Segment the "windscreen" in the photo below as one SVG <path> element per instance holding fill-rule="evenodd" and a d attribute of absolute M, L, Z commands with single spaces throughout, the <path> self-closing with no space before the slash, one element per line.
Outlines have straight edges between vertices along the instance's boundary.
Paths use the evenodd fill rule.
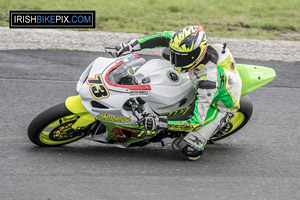
<path fill-rule="evenodd" d="M 135 76 L 136 71 L 144 64 L 146 63 L 145 59 L 141 58 L 133 58 L 133 59 L 128 61 L 128 60 L 123 61 L 123 63 L 111 71 L 108 75 L 108 79 L 111 83 L 121 85 L 137 85 L 139 84 Z"/>

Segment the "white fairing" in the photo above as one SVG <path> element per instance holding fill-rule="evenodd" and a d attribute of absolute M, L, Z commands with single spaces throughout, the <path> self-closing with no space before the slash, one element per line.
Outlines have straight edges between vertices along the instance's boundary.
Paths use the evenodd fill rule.
<path fill-rule="evenodd" d="M 166 113 L 173 112 L 180 109 L 188 107 L 194 99 L 195 95 L 195 90 L 192 86 L 192 84 L 187 74 L 180 74 L 174 70 L 169 61 L 160 59 L 154 59 L 149 61 L 141 68 L 137 72 L 137 78 L 141 75 L 145 76 L 150 78 L 151 91 L 147 97 L 143 97 L 143 100 L 146 101 L 153 110 L 158 113 Z M 178 81 L 172 81 L 167 75 L 171 73 L 178 75 Z M 181 102 L 185 104 L 180 105 Z"/>
<path fill-rule="evenodd" d="M 132 112 L 124 110 L 123 105 L 129 99 L 135 97 L 139 97 L 146 102 L 145 107 L 145 112 L 153 115 L 172 112 L 188 107 L 191 104 L 195 97 L 195 91 L 187 74 L 179 74 L 172 68 L 168 61 L 160 59 L 154 59 L 146 62 L 141 59 L 138 60 L 139 66 L 135 68 L 135 78 L 140 85 L 150 85 L 151 88 L 140 90 L 140 87 L 130 86 L 120 87 L 120 85 L 114 85 L 109 80 L 108 74 L 115 68 L 117 68 L 121 61 L 126 64 L 127 60 L 135 56 L 130 55 L 119 58 L 105 58 L 99 57 L 83 72 L 77 84 L 77 90 L 82 99 L 82 103 L 87 110 L 95 117 L 99 119 L 99 113 L 126 118 L 126 122 L 119 122 L 125 124 L 135 124 L 137 120 L 132 114 Z M 100 87 L 99 91 L 104 91 L 103 86 L 107 89 L 108 93 L 105 97 L 98 99 L 94 96 L 91 87 L 94 85 L 90 82 L 100 80 L 99 75 L 104 85 Z M 100 103 L 107 108 L 97 108 L 91 104 L 92 100 Z M 172 75 L 173 80 L 170 79 Z M 143 81 L 151 79 L 149 81 Z M 99 86 L 94 88 L 99 88 Z"/>

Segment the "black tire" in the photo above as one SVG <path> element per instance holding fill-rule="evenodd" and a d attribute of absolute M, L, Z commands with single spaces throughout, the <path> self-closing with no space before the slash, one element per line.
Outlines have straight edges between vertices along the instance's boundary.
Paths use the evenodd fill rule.
<path fill-rule="evenodd" d="M 41 135 L 44 130 L 50 125 L 56 122 L 56 121 L 64 119 L 64 124 L 67 123 L 74 123 L 78 118 L 78 116 L 77 116 L 71 112 L 66 108 L 64 103 L 62 103 L 48 109 L 41 113 L 33 119 L 28 128 L 28 136 L 30 140 L 30 141 L 39 146 L 45 147 L 49 147 L 60 146 L 76 141 L 80 139 L 85 136 L 77 136 L 73 138 L 63 139 L 65 138 L 58 140 L 52 140 L 50 135 L 53 134 L 52 131 L 49 134 L 49 142 L 43 139 L 43 138 L 48 136 L 45 136 Z M 67 118 L 70 117 L 70 120 L 65 119 L 63 118 Z M 75 130 L 71 129 L 67 131 L 73 131 Z M 54 131 L 55 127 L 53 127 Z"/>
<path fill-rule="evenodd" d="M 240 104 L 240 108 L 237 112 L 237 113 L 242 114 L 244 118 L 241 124 L 233 130 L 229 129 L 227 131 L 225 130 L 220 131 L 210 138 L 211 142 L 213 141 L 217 141 L 225 138 L 235 133 L 241 129 L 250 119 L 252 115 L 253 109 L 253 104 L 251 100 L 248 96 L 243 96 L 241 99 Z"/>

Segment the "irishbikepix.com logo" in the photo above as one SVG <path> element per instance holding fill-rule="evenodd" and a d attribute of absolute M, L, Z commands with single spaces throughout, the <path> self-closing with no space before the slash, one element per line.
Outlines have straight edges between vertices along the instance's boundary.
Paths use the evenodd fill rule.
<path fill-rule="evenodd" d="M 10 28 L 95 28 L 95 11 L 10 11 Z"/>

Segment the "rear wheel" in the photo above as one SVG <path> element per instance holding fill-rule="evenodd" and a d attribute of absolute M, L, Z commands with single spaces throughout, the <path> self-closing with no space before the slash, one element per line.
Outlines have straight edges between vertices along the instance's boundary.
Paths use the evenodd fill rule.
<path fill-rule="evenodd" d="M 253 110 L 253 106 L 252 102 L 249 97 L 245 96 L 241 98 L 240 104 L 240 108 L 237 112 L 235 116 L 231 119 L 229 123 L 228 123 L 218 132 L 213 136 L 210 139 L 211 142 L 220 140 L 225 138 L 235 133 L 243 127 L 249 120 L 252 114 Z"/>
<path fill-rule="evenodd" d="M 64 103 L 62 103 L 48 109 L 37 116 L 33 119 L 28 128 L 28 136 L 31 141 L 35 144 L 39 146 L 59 146 L 73 142 L 80 139 L 84 137 L 84 133 L 72 129 L 72 125 L 79 119 L 79 116 L 71 112 L 66 108 Z"/>

